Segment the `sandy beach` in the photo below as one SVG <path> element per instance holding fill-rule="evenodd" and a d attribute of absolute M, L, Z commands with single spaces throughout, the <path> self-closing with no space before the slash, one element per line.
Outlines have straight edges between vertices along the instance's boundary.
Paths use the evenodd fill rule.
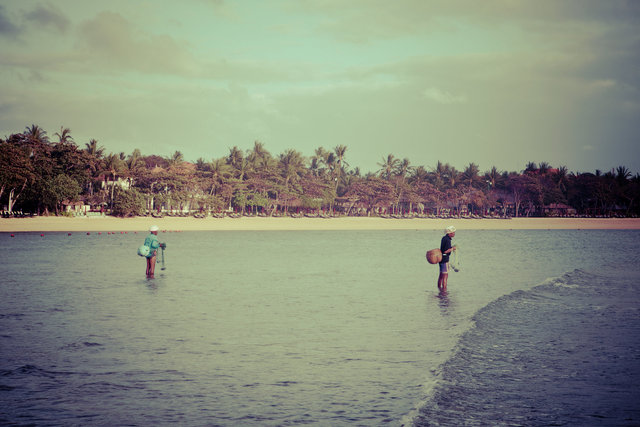
<path fill-rule="evenodd" d="M 193 218 L 167 217 L 159 219 L 142 217 L 130 218 L 100 217 L 36 217 L 34 218 L 22 218 L 0 219 L 0 232 L 97 232 L 144 231 L 154 224 L 164 231 L 189 231 L 260 230 L 429 230 L 440 230 L 449 225 L 453 225 L 460 230 L 469 229 L 475 230 L 546 229 L 617 229 L 621 230 L 640 229 L 640 219 L 633 218 L 617 219 L 589 218 L 523 218 L 501 219 L 393 219 L 358 217 L 320 218 L 273 218 L 253 217 L 231 218 Z"/>

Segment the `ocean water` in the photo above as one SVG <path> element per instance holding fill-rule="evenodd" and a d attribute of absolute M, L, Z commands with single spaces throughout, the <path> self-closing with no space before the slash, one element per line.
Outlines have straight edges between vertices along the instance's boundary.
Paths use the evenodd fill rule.
<path fill-rule="evenodd" d="M 26 233 L 0 234 L 0 424 L 15 425 L 333 425 L 639 425 L 640 421 L 640 296 L 640 231 L 467 231 L 461 226 L 454 240 L 460 247 L 460 272 L 451 273 L 446 294 L 436 289 L 437 267 L 426 263 L 425 250 L 439 246 L 441 232 L 427 231 L 166 232 L 165 271 L 158 265 L 154 281 L 144 278 L 145 261 L 135 254 L 146 234 Z"/>

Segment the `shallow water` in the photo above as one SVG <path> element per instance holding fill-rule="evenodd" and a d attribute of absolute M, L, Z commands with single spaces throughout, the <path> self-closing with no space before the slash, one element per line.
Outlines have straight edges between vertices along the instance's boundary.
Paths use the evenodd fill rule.
<path fill-rule="evenodd" d="M 436 400 L 454 356 L 466 344 L 472 351 L 479 346 L 468 339 L 480 314 L 492 309 L 497 299 L 519 290 L 525 291 L 572 270 L 599 271 L 605 263 L 619 272 L 637 273 L 638 232 L 584 231 L 459 231 L 454 241 L 460 245 L 461 272 L 451 274 L 447 295 L 436 290 L 437 268 L 424 260 L 425 251 L 439 245 L 441 233 L 429 231 L 166 232 L 159 236 L 168 244 L 165 270 L 156 269 L 156 280 L 144 279 L 144 260 L 135 254 L 145 234 L 96 234 L 38 233 L 0 234 L 0 404 L 0 422 L 57 425 L 81 424 L 88 425 L 280 425 L 309 423 L 323 425 L 398 425 L 402 423 L 457 425 L 464 422 L 492 424 L 489 414 L 452 411 L 445 418 L 430 410 Z M 501 338 L 508 345 L 517 341 L 517 329 L 512 338 Z M 604 323 L 603 332 L 616 327 L 616 323 Z M 528 350 L 535 353 L 543 344 L 538 342 Z M 616 253 L 609 262 L 602 256 Z"/>

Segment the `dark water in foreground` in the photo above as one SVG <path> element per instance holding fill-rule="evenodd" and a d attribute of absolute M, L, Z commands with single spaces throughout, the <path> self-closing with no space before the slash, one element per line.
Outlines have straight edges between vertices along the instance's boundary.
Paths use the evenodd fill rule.
<path fill-rule="evenodd" d="M 639 282 L 637 274 L 616 276 L 587 273 L 581 270 L 576 270 L 529 291 L 517 291 L 501 298 L 485 307 L 474 317 L 476 325 L 462 337 L 455 354 L 442 368 L 439 381 L 431 397 L 421 408 L 414 425 L 571 425 L 580 426 L 603 425 L 640 425 L 640 307 L 638 303 Z"/>
<path fill-rule="evenodd" d="M 438 245 L 441 233 L 426 231 L 282 232 L 193 232 L 160 234 L 168 244 L 165 272 L 158 268 L 155 281 L 144 279 L 144 261 L 134 254 L 145 234 L 83 235 L 24 233 L 0 236 L 0 424 L 24 425 L 386 425 L 637 425 L 640 421 L 637 386 L 640 379 L 639 231 L 468 231 L 460 230 L 455 239 L 460 245 L 462 271 L 451 275 L 448 294 L 436 292 L 436 268 L 425 262 L 424 251 Z"/>

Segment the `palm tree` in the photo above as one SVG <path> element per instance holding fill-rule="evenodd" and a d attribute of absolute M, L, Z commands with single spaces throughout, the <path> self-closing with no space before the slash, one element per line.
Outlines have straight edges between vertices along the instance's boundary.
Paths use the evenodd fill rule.
<path fill-rule="evenodd" d="M 227 163 L 233 167 L 237 169 L 241 166 L 241 163 L 244 158 L 244 156 L 241 150 L 236 146 L 233 147 L 229 149 L 229 154 L 227 158 Z"/>
<path fill-rule="evenodd" d="M 264 144 L 261 142 L 255 140 L 253 149 L 250 152 L 247 158 L 250 164 L 251 168 L 257 171 L 266 169 L 269 165 L 272 158 L 271 154 L 264 148 Z"/>
<path fill-rule="evenodd" d="M 49 143 L 49 139 L 46 135 L 46 131 L 39 127 L 38 125 L 33 124 L 29 127 L 26 127 L 23 134 L 29 142 L 34 143 L 40 143 L 45 144 Z"/>
<path fill-rule="evenodd" d="M 208 163 L 201 157 L 199 157 L 196 161 L 196 170 L 199 171 L 207 171 L 208 169 Z"/>
<path fill-rule="evenodd" d="M 349 166 L 344 161 L 344 156 L 347 149 L 347 147 L 343 145 L 339 145 L 334 148 L 334 151 L 337 158 L 337 161 L 338 169 L 344 169 L 345 166 Z"/>
<path fill-rule="evenodd" d="M 345 166 L 349 166 L 344 161 L 344 157 L 347 147 L 343 145 L 339 145 L 334 148 L 336 159 L 336 168 L 337 176 L 334 177 L 334 184 L 335 182 L 334 190 L 337 194 L 337 189 L 339 182 L 341 182 L 345 170 Z"/>
<path fill-rule="evenodd" d="M 431 173 L 431 184 L 435 186 L 441 192 L 444 188 L 447 172 L 445 165 L 440 161 L 438 161 L 435 167 Z"/>
<path fill-rule="evenodd" d="M 616 180 L 621 184 L 625 184 L 629 179 L 632 175 L 630 171 L 627 167 L 623 166 L 618 166 L 616 169 Z"/>
<path fill-rule="evenodd" d="M 555 173 L 554 171 L 552 178 L 555 183 L 558 187 L 563 193 L 566 191 L 566 183 L 568 172 L 568 170 L 566 166 L 560 166 Z"/>
<path fill-rule="evenodd" d="M 211 185 L 210 195 L 214 195 L 217 194 L 217 190 L 225 184 L 229 176 L 230 170 L 229 172 L 230 167 L 224 158 L 215 159 L 209 164 L 209 168 L 211 171 L 212 187 Z"/>
<path fill-rule="evenodd" d="M 72 136 L 71 135 L 71 131 L 69 128 L 65 128 L 61 126 L 60 132 L 56 132 L 54 136 L 58 136 L 58 143 L 62 144 L 73 143 L 74 141 Z"/>
<path fill-rule="evenodd" d="M 327 166 L 327 161 L 328 153 L 324 147 L 319 147 L 315 149 L 314 155 L 311 158 L 310 167 L 309 167 L 311 171 L 314 175 L 319 176 L 323 174 L 326 169 L 321 166 Z"/>
<path fill-rule="evenodd" d="M 551 166 L 546 162 L 540 162 L 539 167 L 539 171 L 541 175 L 546 175 L 549 171 L 551 168 Z"/>
<path fill-rule="evenodd" d="M 387 159 L 383 158 L 381 163 L 377 163 L 381 168 L 378 172 L 381 177 L 389 180 L 394 173 L 397 169 L 400 162 L 393 154 L 388 154 Z"/>
<path fill-rule="evenodd" d="M 127 168 L 130 172 L 134 174 L 138 171 L 145 166 L 143 158 L 140 150 L 136 148 L 126 159 L 125 164 Z"/>
<path fill-rule="evenodd" d="M 104 147 L 100 146 L 98 146 L 98 141 L 94 139 L 91 139 L 88 144 L 87 142 L 85 145 L 85 151 L 91 155 L 98 159 L 102 157 L 105 151 Z"/>
<path fill-rule="evenodd" d="M 503 180 L 503 174 L 495 167 L 497 166 L 493 166 L 490 171 L 485 173 L 484 178 L 489 190 L 490 190 L 500 184 Z"/>
<path fill-rule="evenodd" d="M 408 158 L 404 158 L 403 160 L 398 162 L 396 170 L 396 173 L 401 177 L 403 182 L 408 174 L 414 169 L 411 165 L 410 167 L 410 162 Z"/>
<path fill-rule="evenodd" d="M 93 196 L 93 188 L 94 182 L 102 172 L 104 172 L 102 164 L 102 159 L 104 151 L 104 147 L 98 145 L 98 141 L 94 139 L 90 139 L 89 143 L 85 143 L 85 147 L 84 152 L 88 154 L 89 157 L 88 162 L 88 168 L 92 175 L 92 179 L 89 183 L 89 194 Z"/>
<path fill-rule="evenodd" d="M 324 161 L 326 168 L 326 170 L 328 170 L 330 178 L 334 178 L 335 171 L 338 165 L 337 160 L 337 158 L 334 152 L 329 152 L 329 150 L 326 154 Z"/>
<path fill-rule="evenodd" d="M 462 173 L 461 178 L 464 183 L 471 187 L 477 187 L 481 180 L 479 173 L 479 167 L 473 162 L 468 165 Z"/>
<path fill-rule="evenodd" d="M 184 161 L 184 157 L 182 153 L 179 151 L 175 151 L 174 154 L 166 158 L 169 168 L 173 167 L 174 168 L 181 166 Z"/>
<path fill-rule="evenodd" d="M 117 175 L 119 174 L 122 169 L 122 161 L 118 155 L 111 153 L 105 158 L 105 165 L 104 172 L 108 173 L 112 176 L 113 180 L 111 187 L 110 198 L 110 207 L 113 208 L 114 187 L 115 189 Z"/>
<path fill-rule="evenodd" d="M 300 175 L 304 170 L 304 158 L 301 153 L 292 149 L 290 149 L 279 155 L 279 164 L 281 171 L 281 175 L 285 180 L 285 188 L 289 188 L 289 183 L 297 181 Z"/>
<path fill-rule="evenodd" d="M 429 173 L 424 167 L 425 166 L 419 166 L 415 168 L 414 167 L 411 174 L 410 181 L 412 183 L 426 182 L 428 181 Z"/>
<path fill-rule="evenodd" d="M 290 200 L 293 196 L 289 186 L 292 184 L 296 185 L 298 182 L 305 169 L 305 160 L 301 153 L 293 149 L 289 149 L 279 155 L 278 164 L 281 176 L 284 180 L 284 194 L 280 193 L 277 197 L 286 196 L 285 200 Z M 288 205 L 288 201 L 285 204 L 285 211 Z"/>
<path fill-rule="evenodd" d="M 524 173 L 532 173 L 538 170 L 538 167 L 536 163 L 534 162 L 531 162 L 527 163 Z"/>
<path fill-rule="evenodd" d="M 449 184 L 451 188 L 455 188 L 459 181 L 460 175 L 460 173 L 454 166 L 446 165 L 449 166 L 448 173 Z"/>

